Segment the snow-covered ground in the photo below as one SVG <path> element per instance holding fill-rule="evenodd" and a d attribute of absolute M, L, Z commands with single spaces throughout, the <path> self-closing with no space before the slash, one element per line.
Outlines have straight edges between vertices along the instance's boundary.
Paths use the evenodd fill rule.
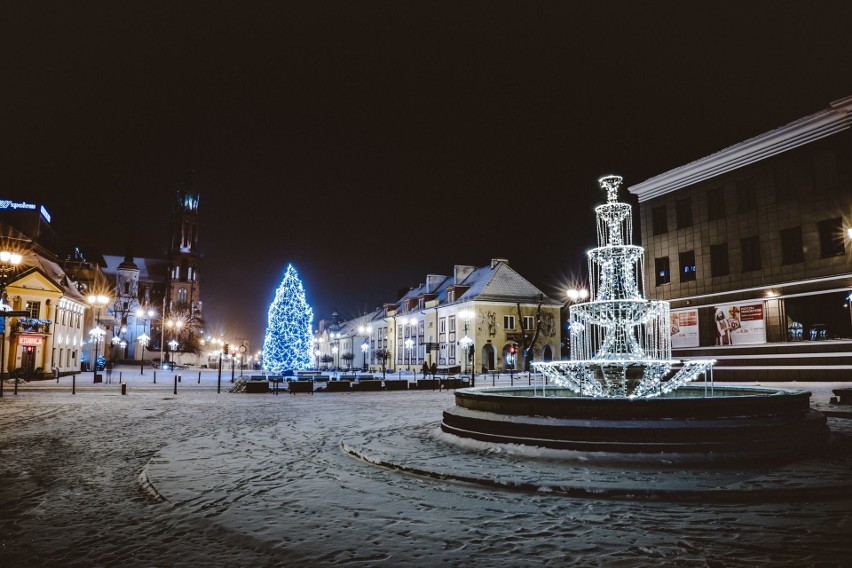
<path fill-rule="evenodd" d="M 747 494 L 729 503 L 625 500 L 580 499 L 544 491 L 518 491 L 411 475 L 366 463 L 342 451 L 342 443 L 415 461 L 445 443 L 436 432 L 443 408 L 453 405 L 453 393 L 426 391 L 299 395 L 241 395 L 225 393 L 231 372 L 223 373 L 223 393 L 216 394 L 216 372 L 203 372 L 199 386 L 197 371 L 184 371 L 175 396 L 172 373 L 159 372 L 154 386 L 152 370 L 121 369 L 129 394 L 121 396 L 115 371 L 112 385 L 92 387 L 91 374 L 77 376 L 77 395 L 70 395 L 70 377 L 22 387 L 16 398 L 7 382 L 0 408 L 0 566 L 91 566 L 114 565 L 161 566 L 319 566 L 344 564 L 370 566 L 522 566 L 535 564 L 561 566 L 685 566 L 848 565 L 852 560 L 852 494 L 828 498 L 750 499 Z M 482 463 L 482 477 L 507 478 L 528 474 L 536 463 L 493 452 Z M 590 485 L 602 475 L 621 482 L 636 477 L 634 468 L 601 470 L 565 463 L 566 475 L 588 475 Z M 815 402 L 827 403 L 833 384 L 796 384 L 813 392 Z M 819 475 L 810 467 L 788 469 L 791 485 Z M 443 466 L 454 467 L 454 452 L 470 466 L 479 462 L 449 444 Z M 550 478 L 559 477 L 559 463 L 549 459 L 540 465 Z M 849 421 L 832 417 L 830 426 L 849 437 Z"/>

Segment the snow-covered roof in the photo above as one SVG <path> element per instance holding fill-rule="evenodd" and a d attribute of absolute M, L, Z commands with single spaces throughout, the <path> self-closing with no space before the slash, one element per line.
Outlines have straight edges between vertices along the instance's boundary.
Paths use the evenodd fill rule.
<path fill-rule="evenodd" d="M 492 265 L 477 268 L 460 284 L 471 287 L 457 300 L 462 301 L 480 300 L 484 301 L 537 302 L 541 295 L 544 305 L 561 305 L 561 303 L 550 298 L 516 271 L 504 262 L 497 262 Z"/>
<path fill-rule="evenodd" d="M 139 278 L 143 281 L 165 281 L 167 273 L 168 264 L 168 260 L 156 258 L 134 257 L 133 261 L 139 270 Z M 125 256 L 113 255 L 103 255 L 106 266 L 103 271 L 108 274 L 116 274 L 118 268 L 125 260 Z"/>

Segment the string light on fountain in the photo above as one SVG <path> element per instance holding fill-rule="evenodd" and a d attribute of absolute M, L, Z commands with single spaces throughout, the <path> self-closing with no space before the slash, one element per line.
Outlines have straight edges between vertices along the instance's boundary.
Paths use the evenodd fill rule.
<path fill-rule="evenodd" d="M 534 363 L 534 367 L 555 383 L 586 396 L 637 398 L 655 397 L 671 391 L 708 373 L 716 361 L 710 360 L 679 361 L 671 358 L 670 310 L 668 301 L 646 300 L 640 291 L 644 288 L 644 248 L 632 244 L 632 212 L 630 204 L 618 202 L 618 191 L 622 181 L 621 176 L 606 176 L 597 181 L 606 194 L 607 202 L 596 207 L 598 246 L 588 252 L 589 288 L 589 301 L 577 303 L 570 308 L 568 325 L 572 360 L 563 362 Z"/>

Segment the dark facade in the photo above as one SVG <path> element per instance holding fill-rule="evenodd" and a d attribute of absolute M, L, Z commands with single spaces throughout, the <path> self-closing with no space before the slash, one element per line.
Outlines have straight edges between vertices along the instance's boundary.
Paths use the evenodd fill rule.
<path fill-rule="evenodd" d="M 852 96 L 834 103 L 827 109 L 631 187 L 639 199 L 642 239 L 647 254 L 645 286 L 649 298 L 671 300 L 673 345 L 678 356 L 710 356 L 718 359 L 717 378 L 740 380 L 852 380 L 852 191 Z"/>

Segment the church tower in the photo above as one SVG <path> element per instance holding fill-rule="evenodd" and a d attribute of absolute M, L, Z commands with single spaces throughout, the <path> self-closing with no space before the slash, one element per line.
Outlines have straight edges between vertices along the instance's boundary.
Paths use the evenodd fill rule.
<path fill-rule="evenodd" d="M 200 298 L 198 260 L 198 216 L 199 194 L 191 176 L 178 188 L 174 210 L 172 236 L 169 254 L 168 281 L 165 300 L 165 317 L 181 318 L 187 326 L 200 326 L 202 304 Z"/>

